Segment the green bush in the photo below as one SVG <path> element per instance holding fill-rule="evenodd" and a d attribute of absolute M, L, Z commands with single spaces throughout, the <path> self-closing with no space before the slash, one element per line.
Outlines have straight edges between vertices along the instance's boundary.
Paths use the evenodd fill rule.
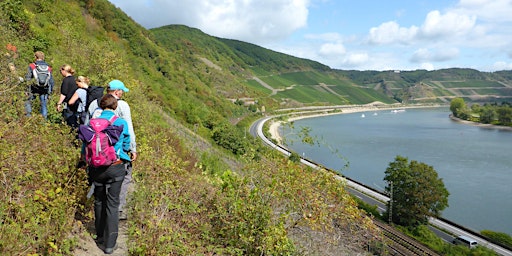
<path fill-rule="evenodd" d="M 510 248 L 512 248 L 512 237 L 509 235 L 505 233 L 492 231 L 490 230 L 483 230 L 482 229 L 481 234 L 486 237 L 491 241 L 496 242 L 503 245 L 507 246 Z"/>
<path fill-rule="evenodd" d="M 0 122 L 0 168 L 4 182 L 0 189 L 3 200 L 0 201 L 0 217 L 3 221 L 0 225 L 0 253 L 10 255 L 21 253 L 68 254 L 78 241 L 68 234 L 75 229 L 74 215 L 79 212 L 86 212 L 84 207 L 87 182 L 85 171 L 75 167 L 78 161 L 79 149 L 74 145 L 74 135 L 68 132 L 68 128 L 46 122 L 38 114 L 31 118 L 22 118 L 17 121 L 9 123 Z"/>

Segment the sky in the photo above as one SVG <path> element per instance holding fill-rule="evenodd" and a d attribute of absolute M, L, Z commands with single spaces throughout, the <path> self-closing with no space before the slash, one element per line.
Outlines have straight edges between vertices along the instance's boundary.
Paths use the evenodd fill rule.
<path fill-rule="evenodd" d="M 512 0 L 355 0 L 177 0 L 109 0 L 138 23 L 149 29 L 174 24 L 184 25 L 199 29 L 209 35 L 252 43 L 279 52 L 320 62 L 334 69 L 351 70 L 415 70 L 419 69 L 434 70 L 449 68 L 470 68 L 488 72 L 512 69 Z"/>

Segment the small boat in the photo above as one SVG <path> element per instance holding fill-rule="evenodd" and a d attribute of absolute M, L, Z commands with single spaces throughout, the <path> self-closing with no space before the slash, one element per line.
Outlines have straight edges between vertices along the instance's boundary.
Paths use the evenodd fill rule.
<path fill-rule="evenodd" d="M 363 114 L 360 116 L 363 118 L 366 116 Z"/>

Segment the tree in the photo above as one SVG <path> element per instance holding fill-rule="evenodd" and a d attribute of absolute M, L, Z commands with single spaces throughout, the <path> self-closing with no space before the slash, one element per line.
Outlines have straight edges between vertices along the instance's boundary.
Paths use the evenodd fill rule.
<path fill-rule="evenodd" d="M 460 115 L 463 113 L 467 112 L 467 107 L 465 103 L 463 98 L 455 98 L 451 100 L 450 106 L 450 110 L 453 114 L 455 117 L 464 118 Z"/>
<path fill-rule="evenodd" d="M 506 105 L 497 107 L 498 119 L 502 126 L 503 125 L 510 125 L 512 122 L 512 108 Z"/>
<path fill-rule="evenodd" d="M 495 108 L 487 106 L 481 111 L 480 116 L 480 122 L 483 123 L 488 124 L 492 123 L 496 118 L 497 120 L 497 114 Z"/>
<path fill-rule="evenodd" d="M 391 198 L 390 209 L 388 205 L 388 213 L 391 213 L 392 222 L 406 226 L 416 226 L 422 224 L 427 224 L 429 216 L 438 217 L 441 211 L 448 206 L 448 199 L 449 193 L 445 187 L 443 182 L 433 167 L 420 162 L 414 161 L 409 162 L 407 158 L 398 155 L 393 163 L 392 161 L 386 170 L 384 179 L 388 184 L 385 189 Z"/>

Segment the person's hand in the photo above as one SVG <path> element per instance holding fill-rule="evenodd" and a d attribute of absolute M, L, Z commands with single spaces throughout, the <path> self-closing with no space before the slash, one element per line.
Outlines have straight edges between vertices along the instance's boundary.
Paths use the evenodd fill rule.
<path fill-rule="evenodd" d="M 137 157 L 137 153 L 135 152 L 131 152 L 131 153 L 130 157 L 132 162 L 135 161 Z"/>
<path fill-rule="evenodd" d="M 62 111 L 62 104 L 57 104 L 57 111 L 60 112 Z"/>

